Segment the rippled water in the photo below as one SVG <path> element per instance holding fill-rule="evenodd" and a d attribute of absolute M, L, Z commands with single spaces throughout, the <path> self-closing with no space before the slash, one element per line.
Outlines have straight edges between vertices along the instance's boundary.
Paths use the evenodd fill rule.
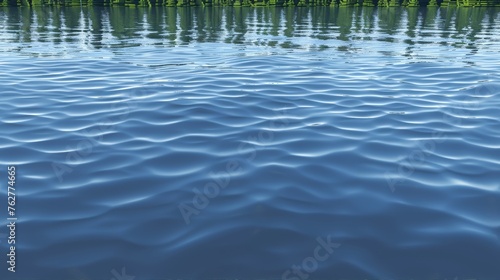
<path fill-rule="evenodd" d="M 173 8 L 0 8 L 0 111 L 0 159 L 4 183 L 6 165 L 16 165 L 18 172 L 17 273 L 9 273 L 3 264 L 0 279 L 92 280 L 97 279 L 266 279 L 500 279 L 500 117 L 500 9 L 308 8 L 177 9 Z M 2 187 L 0 219 L 6 219 L 6 187 Z M 0 231 L 3 261 L 7 252 L 5 225 Z"/>

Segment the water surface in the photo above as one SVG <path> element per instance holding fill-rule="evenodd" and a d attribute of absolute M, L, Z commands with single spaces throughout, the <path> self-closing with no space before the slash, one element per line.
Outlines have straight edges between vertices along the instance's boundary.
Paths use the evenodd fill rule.
<path fill-rule="evenodd" d="M 18 169 L 18 272 L 11 274 L 2 268 L 1 279 L 40 279 L 63 280 L 127 279 L 124 274 L 140 279 L 297 279 L 357 279 L 498 279 L 500 272 L 500 148 L 500 76 L 500 9 L 476 8 L 282 8 L 45 8 L 0 8 L 0 161 L 2 168 L 14 164 Z M 324 261 L 314 257 L 319 238 L 338 244 Z M 6 189 L 2 188 L 2 205 L 6 205 Z M 308 267 L 307 259 L 315 258 L 316 266 Z M 302 274 L 292 274 L 292 266 L 298 267 Z M 6 211 L 1 210 L 0 218 L 5 221 Z M 0 247 L 7 252 L 5 238 Z"/>

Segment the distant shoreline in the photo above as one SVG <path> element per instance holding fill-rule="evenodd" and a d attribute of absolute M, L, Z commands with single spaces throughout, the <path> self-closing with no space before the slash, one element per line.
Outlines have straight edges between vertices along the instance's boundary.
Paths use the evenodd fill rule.
<path fill-rule="evenodd" d="M 0 0 L 0 6 L 26 6 L 30 7 L 37 6 L 95 6 L 148 7 L 158 6 L 169 7 L 185 7 L 196 6 L 209 7 L 214 6 L 245 7 L 308 7 L 321 6 L 344 7 L 360 7 L 364 6 L 369 7 L 500 7 L 500 0 L 80 0 Z"/>

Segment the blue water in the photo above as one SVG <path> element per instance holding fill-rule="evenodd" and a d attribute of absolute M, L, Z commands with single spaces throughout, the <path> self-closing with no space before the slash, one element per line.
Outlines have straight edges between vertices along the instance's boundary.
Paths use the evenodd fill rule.
<path fill-rule="evenodd" d="M 500 9 L 477 8 L 419 9 L 327 8 L 156 8 L 0 8 L 0 169 L 1 195 L 0 220 L 4 226 L 7 216 L 6 166 L 17 166 L 17 272 L 7 272 L 7 227 L 0 228 L 1 279 L 93 280 L 206 279 L 358 280 L 365 279 L 500 279 L 500 76 Z"/>

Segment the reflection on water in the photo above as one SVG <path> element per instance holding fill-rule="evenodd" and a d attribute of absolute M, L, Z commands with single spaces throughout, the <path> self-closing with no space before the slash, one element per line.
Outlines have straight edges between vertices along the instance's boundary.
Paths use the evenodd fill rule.
<path fill-rule="evenodd" d="M 24 53 L 53 55 L 70 52 L 72 48 L 95 49 L 113 47 L 142 46 L 174 46 L 195 44 L 205 42 L 222 42 L 230 44 L 321 50 L 333 47 L 346 52 L 355 52 L 363 50 L 371 42 L 376 41 L 384 43 L 403 43 L 406 47 L 404 53 L 411 57 L 415 45 L 449 46 L 468 50 L 472 54 L 489 45 L 500 40 L 495 30 L 500 19 L 500 8 L 461 8 L 457 9 L 433 8 L 402 8 L 380 9 L 367 7 L 359 8 L 317 7 L 305 8 L 242 8 L 238 9 L 228 8 L 105 8 L 99 7 L 81 8 L 3 8 L 0 12 L 2 39 L 0 43 L 0 51 L 19 51 Z M 384 47 L 377 50 L 379 54 L 394 54 Z M 42 49 L 33 49 L 35 41 Z"/>
<path fill-rule="evenodd" d="M 309 280 L 400 279 L 465 279 L 498 280 L 500 253 L 500 143 L 499 13 L 499 9 L 311 8 L 183 8 L 54 8 L 0 8 L 0 163 L 19 165 L 19 270 L 14 277 L 0 275 L 0 280 L 32 280 L 137 279 L 259 279 L 306 280 L 294 267 L 299 267 Z M 216 183 L 223 187 L 208 205 L 200 206 L 199 193 Z M 199 208 L 187 225 L 178 205 Z M 342 245 L 316 255 L 319 239 Z M 7 252 L 7 244 L 3 241 L 0 252 Z M 1 197 L 5 198 L 6 188 L 0 188 Z M 310 269 L 311 259 L 318 265 Z"/>

